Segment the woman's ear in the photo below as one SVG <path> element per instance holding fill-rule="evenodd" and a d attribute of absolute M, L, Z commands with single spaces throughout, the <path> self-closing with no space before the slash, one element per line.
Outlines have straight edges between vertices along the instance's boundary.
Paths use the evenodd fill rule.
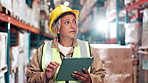
<path fill-rule="evenodd" d="M 61 33 L 59 31 L 59 29 L 56 29 L 57 34 Z"/>

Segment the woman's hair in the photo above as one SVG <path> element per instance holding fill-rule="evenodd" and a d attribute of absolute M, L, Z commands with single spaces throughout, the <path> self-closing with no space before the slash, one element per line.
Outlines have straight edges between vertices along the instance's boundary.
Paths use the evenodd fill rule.
<path fill-rule="evenodd" d="M 60 19 L 55 23 L 53 23 L 53 27 L 52 25 L 53 28 L 53 31 L 56 32 L 60 29 Z"/>
<path fill-rule="evenodd" d="M 53 29 L 56 33 L 60 28 L 60 19 L 55 23 L 53 25 Z M 57 33 L 58 41 L 59 43 L 60 39 L 60 35 L 61 34 Z"/>

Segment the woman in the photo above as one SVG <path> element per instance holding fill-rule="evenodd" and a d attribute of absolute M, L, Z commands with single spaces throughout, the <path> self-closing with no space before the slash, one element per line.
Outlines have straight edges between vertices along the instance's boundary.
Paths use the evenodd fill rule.
<path fill-rule="evenodd" d="M 103 79 L 104 79 L 105 74 L 105 70 L 102 67 L 102 63 L 98 55 L 92 47 L 89 48 L 89 50 L 88 50 L 89 44 L 86 42 L 79 40 L 75 38 L 78 31 L 78 25 L 77 23 L 79 12 L 78 10 L 73 10 L 70 8 L 63 5 L 60 5 L 54 9 L 51 13 L 50 18 L 50 22 L 49 27 L 51 32 L 57 34 L 57 37 L 51 41 L 48 42 L 43 45 L 38 49 L 33 58 L 27 70 L 26 77 L 27 77 L 27 81 L 31 83 L 51 83 L 55 82 L 56 83 L 55 77 L 58 71 L 58 69 L 61 63 L 61 61 L 64 57 L 91 57 L 88 55 L 90 55 L 95 58 L 94 59 L 91 66 L 91 71 L 90 73 L 87 69 L 83 69 L 84 73 L 78 72 L 76 71 L 71 75 L 79 81 L 75 81 L 71 83 L 81 83 L 79 82 L 86 83 L 104 83 Z M 86 56 L 85 55 L 81 53 L 87 53 Z M 84 51 L 86 52 L 82 52 L 82 50 Z M 86 50 L 84 49 L 85 47 L 86 49 Z"/>

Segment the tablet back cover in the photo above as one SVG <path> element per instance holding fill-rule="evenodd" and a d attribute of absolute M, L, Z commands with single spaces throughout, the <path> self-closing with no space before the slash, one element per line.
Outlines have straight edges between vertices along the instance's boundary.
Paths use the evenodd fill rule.
<path fill-rule="evenodd" d="M 62 62 L 61 66 L 57 75 L 56 80 L 57 81 L 65 81 L 76 80 L 76 79 L 72 77 L 72 74 L 74 71 L 83 72 L 82 70 L 83 68 L 88 69 L 90 67 L 93 60 L 93 58 L 91 57 L 81 58 L 83 57 L 79 58 L 75 58 L 69 57 L 71 58 L 67 57 L 63 59 Z"/>

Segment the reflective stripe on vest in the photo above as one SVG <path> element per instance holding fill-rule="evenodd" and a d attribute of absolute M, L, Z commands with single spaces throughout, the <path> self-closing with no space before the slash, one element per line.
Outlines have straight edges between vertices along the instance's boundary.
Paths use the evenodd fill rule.
<path fill-rule="evenodd" d="M 49 41 L 45 43 L 43 48 L 42 63 L 42 70 L 45 71 L 45 69 L 52 60 L 54 62 L 55 61 L 61 64 L 61 61 L 60 54 L 57 50 L 57 48 L 51 48 L 51 45 L 52 41 Z M 83 41 L 79 40 L 78 41 L 79 45 L 74 47 L 74 50 L 73 57 L 90 57 L 90 53 L 89 46 L 88 42 Z M 58 68 L 54 76 L 54 80 L 55 78 L 56 77 L 59 70 L 59 68 Z M 81 82 L 75 81 L 69 81 L 69 83 L 79 83 Z M 63 81 L 57 81 L 59 82 L 56 81 L 55 83 L 61 82 L 59 83 L 63 82 L 66 83 Z"/>

